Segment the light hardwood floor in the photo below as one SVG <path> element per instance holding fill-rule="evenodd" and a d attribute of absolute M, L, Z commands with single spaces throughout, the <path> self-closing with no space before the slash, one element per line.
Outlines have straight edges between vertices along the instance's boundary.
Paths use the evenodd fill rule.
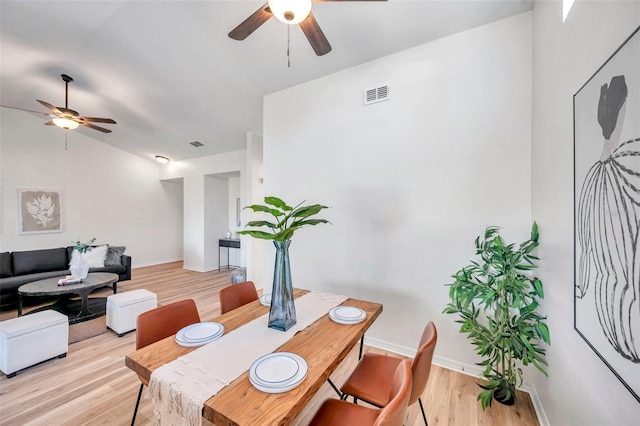
<path fill-rule="evenodd" d="M 10 379 L 0 374 L 0 425 L 130 425 L 139 383 L 137 376 L 124 366 L 125 355 L 135 350 L 135 331 L 119 339 L 112 331 L 71 345 L 67 357 L 50 361 L 34 367 Z M 426 392 L 422 396 L 430 425 L 538 425 L 537 419 L 528 394 L 519 392 L 516 404 L 510 408 L 497 404 L 483 412 L 476 400 L 478 389 L 474 378 L 442 368 L 433 366 Z M 218 289 L 230 284 L 229 271 L 201 273 L 183 270 L 180 262 L 133 269 L 133 279 L 118 285 L 119 292 L 142 288 L 156 292 L 160 305 L 187 298 L 195 299 L 202 320 L 212 319 L 219 314 Z M 295 425 L 305 425 L 324 399 L 337 397 L 326 383 L 296 420 Z M 357 352 L 355 348 L 331 376 L 334 383 L 340 385 L 357 363 Z M 138 425 L 151 424 L 152 404 L 143 397 L 136 421 Z M 418 404 L 410 407 L 406 425 L 423 425 Z M 387 353 L 375 348 L 365 347 L 369 351 Z"/>

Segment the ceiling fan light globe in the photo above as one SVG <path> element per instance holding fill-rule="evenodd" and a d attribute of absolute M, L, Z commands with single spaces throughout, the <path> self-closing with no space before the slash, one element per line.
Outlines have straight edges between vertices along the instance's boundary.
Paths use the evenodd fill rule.
<path fill-rule="evenodd" d="M 55 125 L 62 128 L 67 130 L 71 130 L 75 129 L 79 127 L 79 123 L 76 122 L 76 121 L 64 118 L 55 118 L 51 121 L 53 121 Z"/>
<path fill-rule="evenodd" d="M 274 16 L 280 21 L 291 25 L 300 23 L 308 16 L 311 11 L 312 5 L 312 0 L 268 0 L 269 7 Z"/>
<path fill-rule="evenodd" d="M 171 160 L 167 157 L 159 155 L 156 155 L 155 157 L 157 162 L 161 164 L 168 164 L 170 161 Z"/>

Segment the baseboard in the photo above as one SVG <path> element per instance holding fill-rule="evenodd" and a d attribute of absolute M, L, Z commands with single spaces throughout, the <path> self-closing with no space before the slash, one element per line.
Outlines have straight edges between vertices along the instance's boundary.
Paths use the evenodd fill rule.
<path fill-rule="evenodd" d="M 178 262 L 179 261 L 183 261 L 183 259 L 181 258 L 176 258 L 174 259 L 170 259 L 166 260 L 156 261 L 144 263 L 138 263 L 132 264 L 132 269 L 138 268 L 141 267 L 153 266 L 168 263 Z"/>
<path fill-rule="evenodd" d="M 446 368 L 450 370 L 455 371 L 471 376 L 476 377 L 482 377 L 483 368 L 474 364 L 463 363 L 461 362 L 444 357 L 434 355 L 433 363 L 441 367 Z"/>
<path fill-rule="evenodd" d="M 207 270 L 206 269 L 202 267 L 183 264 L 183 269 L 184 269 L 197 272 L 207 272 Z M 217 270 L 217 266 L 215 269 Z"/>
<path fill-rule="evenodd" d="M 396 353 L 408 357 L 414 357 L 416 353 L 416 348 L 411 348 L 404 346 L 399 345 L 386 341 L 374 338 L 371 338 L 365 335 L 364 343 L 369 346 L 388 351 Z"/>
<path fill-rule="evenodd" d="M 541 426 L 548 426 L 550 425 L 549 421 L 538 394 L 536 388 L 526 381 L 520 389 L 525 392 L 529 393 L 530 397 L 536 413 L 538 421 Z"/>
<path fill-rule="evenodd" d="M 197 272 L 201 272 L 222 271 L 227 271 L 226 267 L 219 269 L 217 265 L 207 265 L 204 267 L 195 266 L 184 264 L 183 265 L 183 269 L 184 269 Z"/>
<path fill-rule="evenodd" d="M 433 364 L 443 368 L 478 378 L 482 376 L 483 369 L 479 366 L 472 364 L 464 363 L 440 356 L 434 355 Z M 364 342 L 369 346 L 403 355 L 409 357 L 414 357 L 416 353 L 416 349 L 396 344 L 382 340 L 365 336 Z M 525 381 L 519 389 L 520 390 L 529 394 L 539 422 L 540 426 L 549 426 L 549 422 L 536 389 L 531 383 Z"/>

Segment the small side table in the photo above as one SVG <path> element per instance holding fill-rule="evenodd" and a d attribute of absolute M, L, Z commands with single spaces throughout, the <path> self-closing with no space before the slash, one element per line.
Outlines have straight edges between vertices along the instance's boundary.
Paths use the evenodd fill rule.
<path fill-rule="evenodd" d="M 220 254 L 221 248 L 226 247 L 227 249 L 227 264 L 226 266 L 228 270 L 230 267 L 229 252 L 231 248 L 237 249 L 241 249 L 240 243 L 240 239 L 225 238 L 223 239 L 219 239 L 218 262 L 219 267 L 218 268 L 219 272 L 221 269 Z"/>

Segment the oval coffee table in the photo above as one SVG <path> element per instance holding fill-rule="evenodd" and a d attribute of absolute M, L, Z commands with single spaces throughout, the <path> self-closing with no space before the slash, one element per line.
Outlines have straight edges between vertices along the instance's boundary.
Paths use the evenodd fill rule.
<path fill-rule="evenodd" d="M 19 300 L 18 309 L 18 316 L 22 315 L 22 298 L 34 296 L 62 296 L 59 300 L 52 305 L 36 309 L 32 312 L 48 309 L 53 309 L 68 316 L 70 325 L 104 315 L 106 310 L 106 298 L 88 298 L 89 294 L 94 290 L 98 288 L 112 285 L 115 294 L 117 291 L 117 284 L 119 276 L 113 273 L 90 273 L 81 283 L 62 285 L 58 285 L 58 280 L 65 277 L 57 277 L 36 281 L 18 287 Z M 80 301 L 69 299 L 74 295 L 80 295 Z"/>

